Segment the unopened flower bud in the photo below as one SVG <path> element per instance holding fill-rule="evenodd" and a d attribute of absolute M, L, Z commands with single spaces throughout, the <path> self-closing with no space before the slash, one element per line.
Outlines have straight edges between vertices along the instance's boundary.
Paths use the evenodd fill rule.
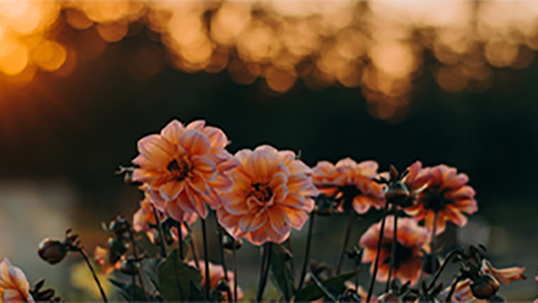
<path fill-rule="evenodd" d="M 116 262 L 120 260 L 121 256 L 127 251 L 129 246 L 128 243 L 116 239 L 111 237 L 108 241 L 109 247 L 109 258 L 110 264 L 115 264 Z"/>
<path fill-rule="evenodd" d="M 127 275 L 133 276 L 138 274 L 138 271 L 139 267 L 137 262 L 131 258 L 124 258 L 124 259 L 121 264 L 120 269 L 121 272 Z"/>
<path fill-rule="evenodd" d="M 378 297 L 378 302 L 381 303 L 399 303 L 401 302 L 400 298 L 391 292 L 387 292 Z"/>
<path fill-rule="evenodd" d="M 477 277 L 477 278 L 471 280 L 470 287 L 472 293 L 475 298 L 480 299 L 488 299 L 494 296 L 499 289 L 500 283 L 488 274 L 486 274 Z"/>
<path fill-rule="evenodd" d="M 128 231 L 127 223 L 124 217 L 123 216 L 119 216 L 119 217 L 112 221 L 110 223 L 108 228 L 110 232 L 114 233 L 116 235 L 121 236 Z"/>
<path fill-rule="evenodd" d="M 40 258 L 49 263 L 53 265 L 57 264 L 62 261 L 65 257 L 68 251 L 64 244 L 59 241 L 52 240 L 48 239 L 44 239 L 38 246 L 38 254 Z"/>
<path fill-rule="evenodd" d="M 401 205 L 408 200 L 410 194 L 406 186 L 401 182 L 397 182 L 393 183 L 389 183 L 385 190 L 385 197 L 388 202 L 393 204 L 396 205 Z"/>
<path fill-rule="evenodd" d="M 241 248 L 243 243 L 244 242 L 240 239 L 234 239 L 230 236 L 228 235 L 224 235 L 222 241 L 223 247 L 228 250 L 233 250 L 235 244 L 235 249 L 237 250 Z"/>

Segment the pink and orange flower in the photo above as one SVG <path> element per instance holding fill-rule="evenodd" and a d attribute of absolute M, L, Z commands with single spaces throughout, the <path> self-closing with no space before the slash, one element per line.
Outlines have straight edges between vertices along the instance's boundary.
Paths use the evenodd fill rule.
<path fill-rule="evenodd" d="M 314 185 L 318 188 L 320 192 L 328 196 L 337 199 L 342 199 L 340 206 L 341 211 L 343 203 L 352 203 L 353 207 L 358 214 L 364 214 L 372 207 L 379 209 L 383 207 L 385 202 L 383 187 L 372 180 L 378 176 L 377 172 L 378 164 L 374 161 L 365 161 L 358 164 L 350 158 L 346 158 L 341 160 L 334 165 L 326 161 L 320 161 L 313 169 L 312 178 Z M 348 199 L 352 201 L 344 201 Z"/>
<path fill-rule="evenodd" d="M 234 288 L 234 273 L 231 271 L 227 271 L 226 278 L 225 276 L 223 268 L 221 265 L 217 265 L 209 262 L 209 271 L 210 275 L 209 279 L 210 287 L 213 290 L 217 288 L 218 282 L 227 278 L 232 297 L 235 297 Z M 194 267 L 202 269 L 205 268 L 205 263 L 199 261 L 197 265 L 194 261 L 190 261 L 188 264 Z M 244 297 L 242 290 L 238 285 L 237 290 L 237 299 L 239 300 Z M 200 270 L 203 277 L 202 288 L 204 288 L 206 281 L 205 270 Z M 229 301 L 227 297 L 227 293 L 225 291 L 224 296 L 226 301 Z"/>
<path fill-rule="evenodd" d="M 158 192 L 166 202 L 164 206 L 166 213 L 177 221 L 181 221 L 183 213 L 196 213 L 205 219 L 208 213 L 205 202 L 213 209 L 218 208 L 222 202 L 218 191 L 228 191 L 232 186 L 232 181 L 227 172 L 239 164 L 225 148 L 230 143 L 222 130 L 209 126 L 205 126 L 205 121 L 195 121 L 184 127 L 178 120 L 173 120 L 158 134 L 149 135 L 138 141 L 138 149 L 140 153 L 132 162 L 139 167 L 134 170 L 132 179 L 136 182 L 142 182 L 150 189 Z"/>
<path fill-rule="evenodd" d="M 133 219 L 133 229 L 137 232 L 145 232 L 150 240 L 154 243 L 154 234 L 155 228 L 151 228 L 150 225 L 157 225 L 155 215 L 153 211 L 152 205 L 151 198 L 146 198 L 140 202 L 140 207 L 138 211 L 134 214 Z M 189 224 L 195 223 L 198 217 L 196 213 L 183 213 L 183 218 L 182 222 Z M 183 239 L 187 236 L 189 232 L 186 226 L 183 223 L 181 226 L 181 234 Z M 177 228 L 173 227 L 171 229 L 174 240 L 177 240 L 179 237 Z M 157 210 L 157 213 L 159 217 L 159 221 L 162 222 L 165 220 L 165 215 L 161 211 Z"/>
<path fill-rule="evenodd" d="M 445 229 L 447 220 L 461 227 L 467 223 L 467 217 L 462 213 L 473 214 L 478 210 L 477 204 L 474 198 L 475 192 L 472 187 L 466 185 L 468 181 L 468 176 L 462 173 L 458 174 L 456 169 L 443 165 L 439 165 L 428 169 L 424 174 L 430 175 L 428 186 L 418 194 L 414 205 L 404 209 L 406 213 L 413 217 L 418 221 L 425 219 L 425 225 L 429 230 L 433 230 L 435 215 L 437 212 L 436 235 L 441 234 Z"/>
<path fill-rule="evenodd" d="M 298 230 L 302 228 L 314 206 L 314 202 L 311 197 L 318 195 L 318 191 L 311 181 L 311 169 L 298 159 L 292 151 L 279 151 L 272 147 L 265 145 L 257 148 L 253 151 L 246 149 L 239 151 L 235 156 L 240 164 L 230 172 L 233 179 L 233 189 L 223 195 L 223 203 L 217 212 L 219 222 L 236 239 L 243 237 L 255 245 L 260 245 L 268 241 L 277 243 L 281 243 L 288 238 L 292 227 Z"/>
<path fill-rule="evenodd" d="M 30 293 L 30 288 L 27 279 L 22 270 L 12 265 L 8 259 L 4 257 L 4 259 L 0 265 L 0 301 L 8 303 L 13 302 L 34 302 L 34 300 Z"/>
<path fill-rule="evenodd" d="M 403 284 L 410 280 L 412 285 L 416 285 L 420 277 L 422 265 L 423 251 L 427 251 L 430 238 L 428 231 L 424 228 L 419 226 L 416 221 L 409 218 L 399 218 L 396 249 L 396 257 L 394 267 L 394 277 L 398 278 Z M 394 216 L 387 216 L 386 223 L 382 236 L 377 277 L 378 281 L 385 282 L 388 278 L 393 238 Z M 370 271 L 373 272 L 375 260 L 377 255 L 377 246 L 380 234 L 381 222 L 371 225 L 363 235 L 360 240 L 359 245 L 364 248 L 363 258 L 362 263 L 372 263 Z"/>

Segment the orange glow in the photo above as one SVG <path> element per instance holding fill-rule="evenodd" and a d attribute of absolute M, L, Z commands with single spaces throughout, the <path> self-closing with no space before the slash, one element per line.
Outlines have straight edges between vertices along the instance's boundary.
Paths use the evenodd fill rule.
<path fill-rule="evenodd" d="M 159 61 L 145 51 L 141 51 L 127 68 L 134 77 L 142 81 L 162 70 L 166 56 L 171 66 L 186 72 L 204 71 L 214 73 L 226 69 L 234 81 L 240 84 L 250 84 L 262 77 L 270 90 L 283 93 L 291 89 L 299 80 L 312 89 L 322 89 L 338 83 L 347 87 L 360 87 L 372 114 L 383 119 L 392 119 L 405 113 L 416 77 L 424 72 L 423 55 L 431 52 L 437 61 L 431 66 L 440 88 L 450 92 L 466 90 L 483 91 L 491 86 L 496 68 L 524 69 L 532 63 L 538 44 L 538 2 L 519 0 L 494 0 L 477 2 L 472 0 L 442 1 L 413 0 L 339 1 L 320 0 L 300 1 L 270 0 L 244 1 L 106 0 L 82 1 L 38 0 L 0 1 L 0 72 L 10 76 L 28 72 L 33 68 L 70 74 L 78 62 L 98 57 L 108 45 L 138 34 L 148 34 L 151 40 L 162 43 L 163 52 Z M 73 49 L 68 51 L 55 40 L 64 25 L 78 30 L 73 38 Z M 143 62 L 143 58 L 156 64 L 154 68 Z"/>

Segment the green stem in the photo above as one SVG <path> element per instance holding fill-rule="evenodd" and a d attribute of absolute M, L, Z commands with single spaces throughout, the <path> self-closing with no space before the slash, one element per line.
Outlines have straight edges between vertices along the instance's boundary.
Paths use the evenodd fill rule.
<path fill-rule="evenodd" d="M 307 268 L 309 263 L 310 256 L 311 242 L 313 229 L 315 214 L 313 211 L 310 216 L 310 220 L 308 230 L 307 238 L 305 255 L 303 265 L 299 282 L 297 289 L 297 293 L 301 290 L 304 283 L 307 272 Z"/>
<path fill-rule="evenodd" d="M 83 249 L 81 248 L 80 248 L 76 250 L 81 254 L 90 270 L 102 296 L 103 302 L 107 303 L 108 301 L 105 293 L 100 282 L 94 269 L 87 255 Z"/>
<path fill-rule="evenodd" d="M 137 260 L 139 258 L 137 250 L 138 244 L 135 240 L 133 231 L 132 226 L 128 223 L 127 222 L 128 231 L 131 243 L 132 243 L 133 247 L 132 251 L 134 259 Z M 140 266 L 138 266 L 138 272 L 137 274 L 141 289 L 143 290 L 144 295 L 146 302 L 149 302 L 149 300 L 145 287 Z M 135 283 L 133 283 L 133 292 L 134 294 Z M 165 242 L 163 238 L 161 242 Z M 134 276 L 133 279 L 134 281 Z M 134 295 L 133 298 L 134 300 Z"/>
<path fill-rule="evenodd" d="M 384 233 L 386 219 L 389 205 L 388 201 L 385 205 L 382 222 L 381 223 L 380 233 L 379 233 L 377 246 L 375 262 L 374 263 L 374 269 L 373 271 L 366 302 L 370 302 L 370 301 L 375 283 L 377 274 L 379 259 L 380 251 Z"/>
<path fill-rule="evenodd" d="M 164 240 L 165 237 L 161 223 L 159 219 L 158 213 L 156 208 L 152 204 L 152 208 L 154 213 L 155 219 L 161 239 L 161 246 L 160 244 L 161 250 L 161 256 L 162 258 L 166 258 L 167 256 L 165 238 Z"/>
<path fill-rule="evenodd" d="M 391 284 L 391 280 L 392 272 L 394 268 L 395 264 L 397 244 L 398 239 L 397 237 L 398 227 L 397 229 L 398 219 L 398 206 L 394 205 L 393 204 L 394 210 L 394 217 L 393 236 L 393 240 L 391 249 L 391 253 L 389 269 L 388 277 L 386 285 L 385 292 L 388 292 Z"/>
<path fill-rule="evenodd" d="M 350 214 L 345 234 L 344 242 L 340 257 L 336 267 L 336 275 L 340 274 L 341 267 L 346 253 L 346 249 L 349 241 L 351 230 L 352 225 L 355 214 L 355 213 L 354 209 L 350 210 Z"/>
<path fill-rule="evenodd" d="M 261 267 L 259 284 L 256 297 L 256 302 L 262 302 L 263 293 L 266 285 L 269 271 L 272 254 L 272 242 L 271 242 L 264 244 L 263 248 L 262 267 Z"/>
<path fill-rule="evenodd" d="M 219 247 L 222 265 L 223 270 L 224 274 L 224 280 L 227 282 L 228 286 L 227 290 L 228 302 L 232 302 L 231 290 L 230 290 L 229 286 L 228 273 L 226 265 L 226 261 L 225 257 L 224 248 L 222 243 L 223 239 L 223 235 L 222 228 L 218 223 L 218 221 L 216 222 L 218 231 L 219 239 Z"/>
<path fill-rule="evenodd" d="M 435 249 L 436 231 L 437 227 L 438 211 L 434 212 L 434 217 L 432 231 L 430 253 L 431 268 L 430 272 L 432 273 L 436 271 L 436 253 Z"/>
<path fill-rule="evenodd" d="M 428 287 L 428 290 L 431 290 L 435 285 L 435 283 L 440 276 L 440 275 L 453 256 L 457 255 L 457 251 L 453 250 L 448 254 L 438 270 L 436 272 L 433 278 Z"/>
<path fill-rule="evenodd" d="M 205 295 L 209 300 L 210 289 L 210 285 L 209 281 L 210 273 L 209 267 L 208 252 L 207 238 L 206 223 L 205 219 L 201 219 L 202 226 L 203 240 L 204 259 L 205 265 L 205 282 L 206 280 L 205 287 Z"/>

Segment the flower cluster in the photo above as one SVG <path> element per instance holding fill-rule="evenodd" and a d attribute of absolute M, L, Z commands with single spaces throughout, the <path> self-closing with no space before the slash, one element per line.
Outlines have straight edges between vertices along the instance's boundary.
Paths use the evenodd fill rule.
<path fill-rule="evenodd" d="M 174 119 L 157 134 L 148 135 L 138 141 L 139 155 L 132 160 L 134 167 L 121 169 L 126 173 L 125 179 L 137 185 L 144 195 L 131 221 L 120 215 L 103 227 L 109 236 L 107 249 L 97 246 L 94 257 L 102 275 L 117 271 L 132 278 L 128 282 L 110 279 L 127 301 L 222 301 L 235 302 L 245 296 L 237 282 L 237 251 L 241 248 L 243 239 L 263 249 L 259 282 L 254 301 L 262 301 L 269 273 L 283 301 L 386 302 L 414 301 L 421 302 L 437 301 L 439 296 L 445 296 L 444 301 L 501 300 L 497 293 L 501 285 L 524 279 L 524 267 L 497 269 L 491 265 L 483 245 L 470 246 L 469 250 L 456 249 L 449 252 L 441 265 L 436 255 L 443 250 L 435 239 L 447 229 L 447 222 L 461 228 L 478 209 L 474 191 L 467 175 L 445 165 L 426 167 L 418 160 L 400 173 L 393 165 L 388 172 L 378 172 L 379 164 L 371 160 L 359 163 L 348 157 L 334 164 L 321 160 L 312 169 L 292 151 L 262 145 L 252 149 L 242 149 L 233 154 L 226 149 L 230 142 L 224 132 L 201 121 L 193 121 L 186 126 Z M 310 247 L 315 216 L 336 216 L 343 212 L 349 212 L 349 220 L 339 261 L 335 268 L 319 263 L 310 263 Z M 53 290 L 40 290 L 42 281 L 31 290 L 22 272 L 5 260 L 0 266 L 0 295 L 3 301 L 55 301 Z M 39 257 L 53 265 L 62 261 L 69 252 L 78 252 L 84 258 L 99 288 L 103 301 L 107 302 L 106 295 L 77 235 L 69 235 L 69 228 L 63 241 L 45 239 L 39 247 Z M 301 230 L 309 220 L 304 263 L 297 284 L 290 242 L 286 243 L 294 230 Z M 348 250 L 353 223 L 357 216 L 366 216 L 372 209 L 383 210 L 382 216 L 363 233 L 358 243 Z M 214 216 L 220 244 L 221 264 L 209 263 L 206 221 Z M 451 259 L 460 263 L 459 271 L 447 288 L 437 281 Z M 361 264 L 370 264 L 371 281 L 368 288 L 359 285 L 358 274 Z M 203 261 L 198 255 L 192 227 L 198 221 L 202 228 Z M 339 274 L 346 255 L 355 262 L 354 272 Z M 385 292 L 373 294 L 375 281 L 386 282 Z M 156 290 L 149 293 L 144 283 L 149 279 Z M 227 258 L 233 257 L 233 271 L 227 269 Z M 151 241 L 140 241 L 143 236 Z"/>

